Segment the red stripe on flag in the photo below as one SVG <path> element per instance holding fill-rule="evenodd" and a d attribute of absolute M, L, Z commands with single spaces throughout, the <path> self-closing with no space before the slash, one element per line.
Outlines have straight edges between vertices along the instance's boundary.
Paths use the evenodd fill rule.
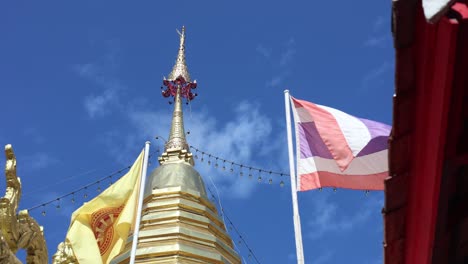
<path fill-rule="evenodd" d="M 364 175 L 355 175 L 337 174 L 324 171 L 320 171 L 318 172 L 314 172 L 312 173 L 299 175 L 300 181 L 299 191 L 304 191 L 316 189 L 323 187 L 331 187 L 351 189 L 360 190 L 384 190 L 384 179 L 388 177 L 388 172 L 384 172 L 380 173 Z"/>
<path fill-rule="evenodd" d="M 335 160 L 341 171 L 345 170 L 354 158 L 353 154 L 344 135 L 341 130 L 338 123 L 332 114 L 325 110 L 310 102 L 296 99 L 291 97 L 296 108 L 303 107 L 312 116 L 320 136 Z"/>

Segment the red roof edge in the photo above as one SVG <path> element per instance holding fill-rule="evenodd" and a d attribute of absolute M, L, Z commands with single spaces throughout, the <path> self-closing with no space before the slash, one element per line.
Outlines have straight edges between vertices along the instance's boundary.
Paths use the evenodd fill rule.
<path fill-rule="evenodd" d="M 420 1 L 410 0 L 399 0 L 393 2 L 392 28 L 396 53 L 395 88 L 393 119 L 393 127 L 389 144 L 389 169 L 391 177 L 385 181 L 385 206 L 383 211 L 385 228 L 384 239 L 384 263 L 427 263 L 431 261 L 437 215 L 439 195 L 451 92 L 458 25 L 450 22 L 445 16 L 433 25 L 426 22 Z"/>

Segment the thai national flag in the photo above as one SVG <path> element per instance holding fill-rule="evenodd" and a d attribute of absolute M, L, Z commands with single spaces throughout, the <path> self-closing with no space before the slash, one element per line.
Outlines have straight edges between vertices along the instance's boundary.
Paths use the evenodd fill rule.
<path fill-rule="evenodd" d="M 293 109 L 296 131 L 298 190 L 303 191 L 324 187 L 330 187 L 369 190 L 383 190 L 384 180 L 388 175 L 388 137 L 390 133 L 391 126 L 373 121 L 355 117 L 335 109 L 329 107 L 318 105 L 291 97 L 294 106 Z"/>

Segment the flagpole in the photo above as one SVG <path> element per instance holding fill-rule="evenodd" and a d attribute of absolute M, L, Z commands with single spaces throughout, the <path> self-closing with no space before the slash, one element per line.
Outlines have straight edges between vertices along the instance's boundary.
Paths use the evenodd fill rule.
<path fill-rule="evenodd" d="M 150 141 L 146 141 L 145 144 L 144 156 L 142 169 L 141 174 L 139 190 L 139 195 L 135 224 L 135 229 L 133 233 L 132 245 L 130 259 L 130 264 L 134 264 L 135 262 L 137 245 L 138 243 L 138 238 L 140 226 L 142 206 L 143 204 L 144 195 L 144 191 L 147 173 L 148 161 L 149 153 Z"/>
<path fill-rule="evenodd" d="M 294 162 L 293 145 L 291 128 L 290 99 L 289 90 L 284 90 L 285 97 L 286 123 L 287 131 L 288 151 L 290 172 L 291 184 L 292 199 L 293 209 L 293 215 L 295 238 L 296 247 L 297 263 L 300 264 L 304 264 L 304 258 L 302 238 L 301 227 L 298 205 L 297 197 L 296 180 Z"/>

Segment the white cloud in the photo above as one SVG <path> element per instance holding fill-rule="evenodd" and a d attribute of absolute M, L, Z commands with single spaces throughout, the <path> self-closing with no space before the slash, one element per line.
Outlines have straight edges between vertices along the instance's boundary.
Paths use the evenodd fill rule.
<path fill-rule="evenodd" d="M 274 76 L 271 80 L 267 81 L 266 86 L 269 87 L 274 87 L 278 86 L 283 82 L 284 78 L 283 76 Z"/>
<path fill-rule="evenodd" d="M 257 46 L 257 51 L 265 57 L 269 62 L 274 72 L 276 72 L 265 84 L 266 87 L 277 87 L 282 85 L 286 79 L 290 75 L 290 71 L 289 67 L 293 61 L 296 53 L 295 42 L 294 38 L 290 38 L 284 45 L 283 50 L 279 54 L 273 54 L 271 48 L 267 48 L 261 45 L 261 44 Z M 275 59 L 270 59 L 274 55 Z"/>
<path fill-rule="evenodd" d="M 272 52 L 271 48 L 267 48 L 261 44 L 258 44 L 256 50 L 259 54 L 268 59 L 270 58 Z"/>
<path fill-rule="evenodd" d="M 59 161 L 55 158 L 46 153 L 40 152 L 39 153 L 35 153 L 35 154 L 24 157 L 24 164 L 26 164 L 30 169 L 35 170 L 40 170 L 48 167 L 58 162 Z"/>
<path fill-rule="evenodd" d="M 95 64 L 89 63 L 84 63 L 86 64 L 81 64 L 75 65 L 74 69 L 80 76 L 88 78 L 93 78 L 98 75 L 98 68 Z"/>
<path fill-rule="evenodd" d="M 90 118 L 101 117 L 109 113 L 113 106 L 118 105 L 118 98 L 117 91 L 113 89 L 106 89 L 102 94 L 96 95 L 90 95 L 85 98 L 84 102 L 84 106 L 87 113 Z"/>
<path fill-rule="evenodd" d="M 378 47 L 384 47 L 388 44 L 392 42 L 391 41 L 390 35 L 386 34 L 381 34 L 383 35 L 373 35 L 368 37 L 364 43 L 364 46 L 373 48 Z"/>
<path fill-rule="evenodd" d="M 102 117 L 108 113 L 114 108 L 119 106 L 119 96 L 121 91 L 125 89 L 125 85 L 123 85 L 119 79 L 115 77 L 117 69 L 119 65 L 118 60 L 118 55 L 120 48 L 118 41 L 112 40 L 106 41 L 106 51 L 104 55 L 93 62 L 88 63 L 78 64 L 73 67 L 74 71 L 80 76 L 92 82 L 103 90 L 94 93 L 85 97 L 84 100 L 84 108 L 90 118 Z"/>
<path fill-rule="evenodd" d="M 308 237 L 313 240 L 320 238 L 327 233 L 343 232 L 348 231 L 361 224 L 365 223 L 373 215 L 380 213 L 379 209 L 382 207 L 383 201 L 372 197 L 369 197 L 367 201 L 363 204 L 361 208 L 351 215 L 347 215 L 343 212 L 338 212 L 338 204 L 330 200 L 331 193 L 324 192 L 317 196 L 313 201 L 310 215 L 314 216 L 307 224 L 313 231 L 308 233 Z"/>
<path fill-rule="evenodd" d="M 282 85 L 289 74 L 289 72 L 288 70 L 284 70 L 277 75 L 273 76 L 270 80 L 266 82 L 266 86 L 269 87 L 277 87 Z"/>
<path fill-rule="evenodd" d="M 281 55 L 280 62 L 278 63 L 282 66 L 285 66 L 289 64 L 293 59 L 294 56 L 296 52 L 295 45 L 295 40 L 292 38 L 287 42 L 286 49 Z"/>
<path fill-rule="evenodd" d="M 272 120 L 261 112 L 259 105 L 244 101 L 237 104 L 232 113 L 232 119 L 222 123 L 216 120 L 205 110 L 193 113 L 185 112 L 185 129 L 191 133 L 187 137 L 188 143 L 204 151 L 223 158 L 251 166 L 268 169 L 277 170 L 281 169 L 277 159 L 271 160 L 272 153 L 287 152 L 282 148 L 285 148 L 285 138 L 284 133 L 272 134 Z M 136 144 L 142 146 L 145 140 L 154 138 L 157 134 L 167 139 L 170 127 L 171 117 L 170 111 L 150 111 L 130 109 L 129 116 L 130 124 L 136 129 L 126 136 L 117 131 L 110 133 L 106 136 L 113 155 L 119 160 L 129 160 L 121 154 L 127 152 L 123 150 L 133 148 Z M 224 173 L 210 166 L 206 166 L 207 156 L 204 156 L 205 163 L 200 161 L 201 153 L 198 153 L 199 159 L 195 160 L 196 168 L 204 178 L 207 185 L 214 191 L 209 178 L 211 177 L 221 193 L 237 198 L 245 198 L 249 196 L 257 185 L 248 180 L 247 172 L 244 168 L 245 176 L 241 178 L 237 175 L 233 175 L 228 172 L 231 164 L 226 164 L 227 169 Z M 125 138 L 125 140 L 117 140 L 123 143 L 119 146 L 115 146 L 116 137 Z M 277 154 L 278 159 L 284 158 L 286 154 Z M 152 145 L 153 149 L 157 148 L 158 143 Z M 220 167 L 223 161 L 219 161 Z M 258 176 L 256 171 L 254 178 Z"/>
<path fill-rule="evenodd" d="M 373 30 L 376 31 L 380 30 L 384 24 L 386 20 L 385 20 L 384 16 L 378 16 L 375 20 L 373 24 Z"/>
<path fill-rule="evenodd" d="M 365 74 L 362 80 L 362 87 L 365 88 L 369 87 L 369 86 L 373 83 L 375 87 L 375 82 L 383 82 L 382 78 L 379 78 L 388 71 L 391 70 L 391 65 L 389 62 L 385 61 L 377 67 L 373 69 Z"/>
<path fill-rule="evenodd" d="M 374 48 L 382 48 L 387 46 L 392 41 L 389 29 L 385 30 L 383 30 L 383 25 L 384 27 L 386 21 L 383 16 L 378 16 L 375 20 L 372 25 L 372 32 L 368 37 L 363 43 L 365 47 Z"/>

